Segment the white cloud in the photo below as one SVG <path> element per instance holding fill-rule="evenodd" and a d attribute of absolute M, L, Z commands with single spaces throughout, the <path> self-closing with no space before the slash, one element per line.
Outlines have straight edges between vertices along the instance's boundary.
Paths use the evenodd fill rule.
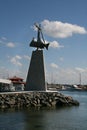
<path fill-rule="evenodd" d="M 50 42 L 50 47 L 55 48 L 60 48 L 65 47 L 61 45 L 56 41 L 52 41 L 54 42 Z"/>
<path fill-rule="evenodd" d="M 58 66 L 58 65 L 54 63 L 52 63 L 49 65 L 53 68 L 56 68 L 57 70 Z"/>
<path fill-rule="evenodd" d="M 25 58 L 23 59 L 30 60 L 30 57 L 27 55 L 22 56 Z"/>
<path fill-rule="evenodd" d="M 81 73 L 87 71 L 87 70 L 79 67 L 74 68 L 79 72 Z"/>
<path fill-rule="evenodd" d="M 3 40 L 7 40 L 7 38 L 5 37 L 0 38 Z"/>
<path fill-rule="evenodd" d="M 22 57 L 18 55 L 16 55 L 15 58 L 20 60 L 21 58 L 22 60 Z"/>
<path fill-rule="evenodd" d="M 7 47 L 14 48 L 15 46 L 16 45 L 12 42 L 8 42 L 10 43 L 7 43 Z"/>
<path fill-rule="evenodd" d="M 13 57 L 9 56 L 8 57 L 7 55 L 8 59 L 10 59 L 10 62 L 15 65 L 18 66 L 22 66 L 21 60 L 25 59 L 26 60 L 30 60 L 30 57 L 27 55 L 22 56 L 18 55 L 17 55 Z"/>
<path fill-rule="evenodd" d="M 72 36 L 74 34 L 86 34 L 87 32 L 85 28 L 77 25 L 68 23 L 64 23 L 60 21 L 53 21 L 45 20 L 41 22 L 43 29 L 44 33 L 45 33 L 49 36 L 56 38 L 64 38 Z"/>
<path fill-rule="evenodd" d="M 58 69 L 50 69 L 52 70 L 47 69 L 50 71 L 47 71 L 47 78 L 46 76 L 47 79 L 46 80 L 50 82 L 48 83 L 56 81 L 55 82 L 55 83 L 64 84 L 79 84 L 80 82 L 80 75 L 79 75 L 81 72 L 81 83 L 83 84 L 87 84 L 87 68 L 79 68 L 81 67 L 73 68 L 62 68 L 59 66 L 58 65 Z"/>
<path fill-rule="evenodd" d="M 8 42 L 6 37 L 1 37 L 0 39 L 0 43 L 10 48 L 14 48 L 15 47 L 15 43 L 11 42 Z"/>
<path fill-rule="evenodd" d="M 21 56 L 17 55 L 15 57 L 11 58 L 10 62 L 11 60 L 11 64 L 12 63 L 17 66 L 22 66 L 22 63 L 19 61 L 23 58 Z"/>

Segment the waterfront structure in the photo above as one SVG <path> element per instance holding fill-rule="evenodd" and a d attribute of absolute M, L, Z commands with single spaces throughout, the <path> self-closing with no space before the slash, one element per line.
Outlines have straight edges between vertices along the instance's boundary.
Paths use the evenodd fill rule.
<path fill-rule="evenodd" d="M 26 81 L 26 85 L 25 90 L 30 91 L 46 91 L 45 78 L 44 62 L 43 51 L 42 49 L 46 48 L 48 50 L 49 43 L 47 44 L 45 44 L 45 40 L 44 40 L 40 25 L 35 24 L 36 27 L 38 31 L 37 34 L 37 41 L 34 40 L 34 37 L 30 44 L 30 46 L 36 48 L 36 50 L 32 52 L 32 54 L 29 68 Z M 39 37 L 42 36 L 42 39 Z"/>
<path fill-rule="evenodd" d="M 6 79 L 0 79 L 0 92 L 11 91 L 15 90 L 14 89 L 13 85 L 11 81 L 12 80 Z"/>
<path fill-rule="evenodd" d="M 34 51 L 33 50 L 32 55 L 30 65 L 28 72 L 26 83 L 26 90 L 33 91 L 37 90 L 38 91 L 45 91 L 46 90 L 45 85 L 45 78 L 44 65 L 43 54 L 43 50 L 40 50 L 36 51 L 38 50 Z"/>
<path fill-rule="evenodd" d="M 23 78 L 17 77 L 18 76 L 14 76 L 8 79 L 12 81 L 10 82 L 12 82 L 14 87 L 15 87 L 15 91 L 19 91 L 24 90 L 25 81 L 24 83 Z"/>

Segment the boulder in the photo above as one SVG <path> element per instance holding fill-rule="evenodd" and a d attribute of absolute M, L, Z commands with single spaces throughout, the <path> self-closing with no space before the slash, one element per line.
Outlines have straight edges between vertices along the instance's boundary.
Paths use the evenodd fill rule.
<path fill-rule="evenodd" d="M 67 106 L 78 106 L 79 104 L 79 102 L 75 100 L 70 96 L 66 96 L 60 93 L 56 92 L 24 92 L 22 93 L 12 93 L 6 94 L 8 93 L 4 94 L 0 93 L 0 108 L 13 108 L 11 107 L 15 108 L 15 107 L 19 108 L 38 107 L 52 107 Z"/>

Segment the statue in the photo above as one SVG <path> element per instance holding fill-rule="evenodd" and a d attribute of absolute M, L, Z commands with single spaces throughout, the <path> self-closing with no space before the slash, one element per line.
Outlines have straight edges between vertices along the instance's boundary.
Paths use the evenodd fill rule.
<path fill-rule="evenodd" d="M 30 91 L 46 91 L 45 76 L 44 62 L 43 49 L 46 48 L 48 50 L 49 43 L 45 44 L 45 40 L 44 40 L 42 32 L 41 27 L 40 25 L 35 24 L 36 27 L 38 32 L 37 33 L 37 40 L 33 40 L 35 39 L 33 38 L 30 44 L 30 47 L 35 47 L 36 49 L 36 50 L 32 52 L 32 54 L 29 68 L 26 81 L 26 85 L 25 90 Z"/>
<path fill-rule="evenodd" d="M 48 50 L 49 43 L 45 44 L 45 42 L 40 24 L 38 25 L 36 24 L 35 25 L 38 30 L 38 33 L 37 33 L 37 41 L 34 40 L 34 38 L 32 40 L 30 44 L 31 47 L 36 47 L 38 51 L 39 48 L 42 49 L 46 48 Z M 41 40 L 40 35 L 42 36 L 42 40 Z M 42 41 L 43 40 L 43 41 Z"/>

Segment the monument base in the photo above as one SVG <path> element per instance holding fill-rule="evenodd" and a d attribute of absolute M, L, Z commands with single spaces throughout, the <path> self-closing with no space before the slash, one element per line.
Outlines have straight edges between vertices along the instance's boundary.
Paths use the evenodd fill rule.
<path fill-rule="evenodd" d="M 37 51 L 33 51 L 32 54 L 31 60 L 30 63 L 30 67 L 29 68 L 27 77 L 25 90 L 28 91 L 46 91 L 45 84 L 45 78 L 44 65 L 43 50 L 35 50 Z"/>

